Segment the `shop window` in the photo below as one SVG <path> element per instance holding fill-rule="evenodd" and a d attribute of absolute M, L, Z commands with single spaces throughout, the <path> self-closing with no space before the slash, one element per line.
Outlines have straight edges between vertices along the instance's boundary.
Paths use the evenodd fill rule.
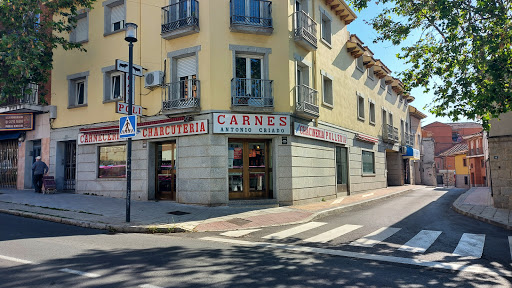
<path fill-rule="evenodd" d="M 363 174 L 375 174 L 375 165 L 374 152 L 362 150 L 362 160 Z"/>
<path fill-rule="evenodd" d="M 107 146 L 99 147 L 98 158 L 98 178 L 126 178 L 126 145 L 117 145 L 115 146 Z"/>

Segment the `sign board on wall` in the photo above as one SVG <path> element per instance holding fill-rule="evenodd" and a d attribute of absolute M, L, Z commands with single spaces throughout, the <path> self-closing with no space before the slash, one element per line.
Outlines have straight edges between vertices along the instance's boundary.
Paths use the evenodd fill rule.
<path fill-rule="evenodd" d="M 0 131 L 5 131 L 26 130 L 33 130 L 33 113 L 20 113 L 18 114 L 0 114 Z"/>
<path fill-rule="evenodd" d="M 307 126 L 299 123 L 295 123 L 294 128 L 294 135 L 297 136 L 314 139 L 325 141 L 342 144 L 347 144 L 347 135 L 339 133 L 319 128 Z"/>
<path fill-rule="evenodd" d="M 246 114 L 213 113 L 213 133 L 236 134 L 259 134 L 268 135 L 272 134 L 277 135 L 290 135 L 290 115 L 268 115 Z"/>
<path fill-rule="evenodd" d="M 147 127 L 143 126 L 138 128 L 138 132 L 136 136 L 131 138 L 134 140 L 143 140 L 156 138 L 186 136 L 189 135 L 208 134 L 208 120 L 201 120 L 199 121 L 194 121 L 177 124 L 172 124 L 156 126 L 149 126 Z M 100 133 L 79 133 L 77 143 L 78 145 L 87 144 L 95 144 L 113 142 L 125 141 L 125 139 L 119 137 L 119 132 L 110 131 L 112 132 Z"/>
<path fill-rule="evenodd" d="M 121 102 L 117 102 L 116 105 L 116 113 L 124 114 L 128 114 L 129 106 L 127 103 Z M 132 113 L 133 115 L 142 116 L 143 107 L 136 105 L 132 105 Z"/>

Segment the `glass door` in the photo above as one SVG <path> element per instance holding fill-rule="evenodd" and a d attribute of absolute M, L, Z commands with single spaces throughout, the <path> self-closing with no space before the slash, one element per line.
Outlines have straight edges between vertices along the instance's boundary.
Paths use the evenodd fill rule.
<path fill-rule="evenodd" d="M 236 140 L 234 139 L 229 141 L 228 150 L 228 164 L 229 186 L 229 199 L 261 199 L 270 197 L 272 182 L 272 174 L 270 141 L 266 140 L 253 141 L 249 140 Z"/>
<path fill-rule="evenodd" d="M 176 142 L 166 142 L 164 143 L 158 143 L 156 149 L 156 178 L 156 200 L 176 200 Z"/>
<path fill-rule="evenodd" d="M 345 147 L 336 146 L 336 173 L 337 189 L 337 193 L 344 192 L 348 195 L 348 169 L 347 148 Z"/>

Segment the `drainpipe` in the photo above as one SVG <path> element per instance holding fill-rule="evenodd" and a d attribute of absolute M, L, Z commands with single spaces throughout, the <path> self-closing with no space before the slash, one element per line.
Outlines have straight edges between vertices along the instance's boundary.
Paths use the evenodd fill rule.
<path fill-rule="evenodd" d="M 318 91 L 320 91 L 317 86 L 318 81 L 317 80 L 317 70 L 317 52 L 315 49 L 312 56 L 313 60 L 313 73 L 312 77 L 313 87 Z M 315 0 L 312 0 L 312 9 L 311 17 L 316 21 L 315 13 L 316 9 L 316 5 Z M 322 96 L 320 94 L 317 99 L 317 103 L 320 108 L 321 99 L 318 99 Z M 315 123 L 315 127 L 318 127 L 318 118 L 316 118 L 314 122 Z M 317 29 L 317 34 L 319 30 L 320 29 Z"/>

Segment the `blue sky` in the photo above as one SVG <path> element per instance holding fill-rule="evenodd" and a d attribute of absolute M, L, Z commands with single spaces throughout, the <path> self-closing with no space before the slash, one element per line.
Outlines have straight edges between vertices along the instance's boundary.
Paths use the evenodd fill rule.
<path fill-rule="evenodd" d="M 400 71 L 407 67 L 404 61 L 397 58 L 396 55 L 401 52 L 400 47 L 391 45 L 391 42 L 386 42 L 372 43 L 378 34 L 372 27 L 364 22 L 364 20 L 368 21 L 377 16 L 383 6 L 381 5 L 376 5 L 373 1 L 369 1 L 368 7 L 360 12 L 356 12 L 357 16 L 357 19 L 350 23 L 347 28 L 351 34 L 356 34 L 363 41 L 365 46 L 367 46 L 375 53 L 374 57 L 377 59 L 381 59 L 386 66 L 392 70 L 392 75 L 396 77 Z M 445 122 L 453 122 L 447 117 L 437 117 L 437 118 L 425 109 L 425 105 L 432 102 L 434 97 L 432 92 L 425 94 L 421 88 L 416 88 L 411 91 L 411 95 L 415 97 L 415 100 L 411 104 L 429 117 L 422 120 L 422 126 L 436 121 Z M 459 121 L 467 121 L 465 118 Z M 406 44 L 414 42 L 409 41 Z"/>

